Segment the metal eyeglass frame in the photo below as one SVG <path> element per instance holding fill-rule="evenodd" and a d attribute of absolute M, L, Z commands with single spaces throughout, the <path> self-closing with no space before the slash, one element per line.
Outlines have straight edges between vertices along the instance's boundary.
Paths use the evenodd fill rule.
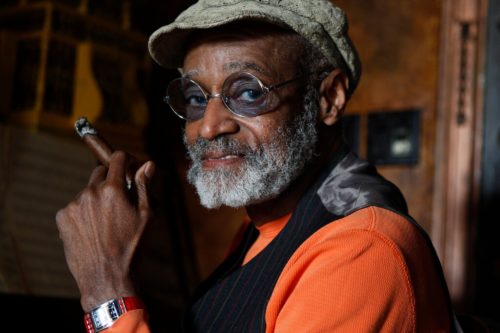
<path fill-rule="evenodd" d="M 211 98 L 221 98 L 224 105 L 231 113 L 239 117 L 250 118 L 258 116 L 272 111 L 273 109 L 258 113 L 254 115 L 249 115 L 241 114 L 231 109 L 229 105 L 227 100 L 229 97 L 224 95 L 222 90 L 220 93 L 212 94 L 206 91 L 202 86 L 192 79 L 185 77 L 181 77 L 175 79 L 169 83 L 167 90 L 168 92 L 168 87 L 174 82 L 180 80 L 186 79 L 190 82 L 197 86 L 203 94 L 205 98 L 207 106 Z M 234 76 L 245 74 L 250 76 L 256 79 L 262 90 L 266 98 L 269 93 L 274 90 L 310 75 L 319 73 L 322 71 L 313 71 L 298 76 L 288 80 L 273 85 L 267 86 L 256 76 L 254 74 L 247 72 L 237 72 L 230 75 L 224 80 L 222 87 L 224 88 L 228 79 Z M 203 116 L 197 119 L 192 120 L 188 119 L 176 111 L 174 107 L 170 103 L 170 96 L 166 95 L 162 101 L 169 105 L 173 112 L 180 118 L 187 121 L 193 121 L 201 119 Z M 206 105 L 203 113 L 203 115 L 206 109 Z"/>

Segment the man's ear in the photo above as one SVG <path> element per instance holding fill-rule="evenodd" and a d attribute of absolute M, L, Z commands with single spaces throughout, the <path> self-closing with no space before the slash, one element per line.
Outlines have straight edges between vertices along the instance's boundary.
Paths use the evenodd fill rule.
<path fill-rule="evenodd" d="M 335 69 L 322 81 L 319 92 L 320 94 L 320 118 L 328 127 L 338 122 L 342 115 L 345 109 L 348 97 L 347 93 L 348 85 L 348 79 L 344 72 L 339 69 Z"/>

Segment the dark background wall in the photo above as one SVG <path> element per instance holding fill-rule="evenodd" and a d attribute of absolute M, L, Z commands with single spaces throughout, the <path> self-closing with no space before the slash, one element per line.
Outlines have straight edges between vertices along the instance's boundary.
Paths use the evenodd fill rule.
<path fill-rule="evenodd" d="M 483 126 L 483 157 L 481 166 L 482 170 L 478 232 L 478 248 L 476 257 L 477 263 L 477 291 L 476 306 L 479 312 L 498 319 L 500 315 L 500 305 L 498 301 L 500 297 L 500 289 L 498 285 L 500 278 L 500 247 L 496 236 L 500 233 L 500 225 L 499 220 L 496 216 L 496 209 L 500 203 L 500 114 L 499 110 L 500 100 L 500 2 L 491 0 L 488 12 L 487 24 L 488 28 L 485 78 L 486 82 L 485 101 L 485 110 Z"/>

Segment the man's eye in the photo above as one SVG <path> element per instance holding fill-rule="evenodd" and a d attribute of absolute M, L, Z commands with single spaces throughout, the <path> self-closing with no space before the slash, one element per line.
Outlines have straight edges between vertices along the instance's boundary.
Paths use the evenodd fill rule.
<path fill-rule="evenodd" d="M 240 94 L 239 99 L 241 99 L 245 101 L 253 101 L 257 100 L 262 97 L 263 93 L 261 90 L 250 89 L 246 89 L 248 90 L 245 90 Z"/>
<path fill-rule="evenodd" d="M 231 88 L 228 95 L 233 96 L 231 97 L 236 101 L 249 103 L 247 102 L 254 102 L 260 99 L 264 94 L 263 90 L 258 85 L 253 82 L 236 82 Z"/>
<path fill-rule="evenodd" d="M 191 96 L 186 96 L 186 98 L 185 100 L 187 105 L 194 106 L 202 106 L 206 104 L 206 100 L 204 96 L 202 95 L 189 95 Z"/>

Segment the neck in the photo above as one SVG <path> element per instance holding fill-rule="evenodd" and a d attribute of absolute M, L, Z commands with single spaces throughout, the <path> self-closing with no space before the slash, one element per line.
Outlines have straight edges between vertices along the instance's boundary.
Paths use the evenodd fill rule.
<path fill-rule="evenodd" d="M 251 205 L 246 207 L 247 214 L 255 224 L 256 226 L 260 226 L 268 222 L 275 220 L 280 217 L 287 214 L 292 211 L 309 185 L 311 184 L 315 177 L 308 173 L 302 175 L 286 190 L 277 197 L 261 203 Z M 313 173 L 316 175 L 317 171 Z"/>

